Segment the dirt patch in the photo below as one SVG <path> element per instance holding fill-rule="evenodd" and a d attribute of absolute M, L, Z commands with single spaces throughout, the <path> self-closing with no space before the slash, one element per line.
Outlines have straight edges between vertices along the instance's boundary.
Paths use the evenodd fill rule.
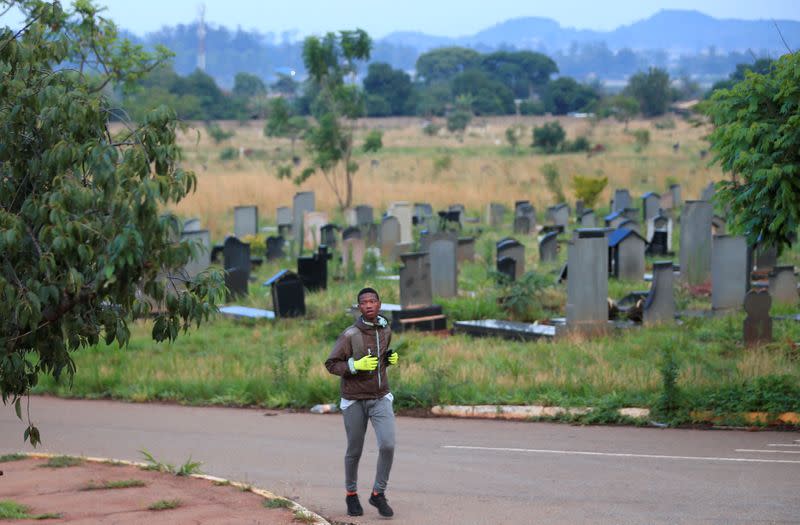
<path fill-rule="evenodd" d="M 62 523 L 79 522 L 83 524 L 104 523 L 153 525 L 183 523 L 223 524 L 297 524 L 292 508 L 267 508 L 265 498 L 253 492 L 225 483 L 190 477 L 180 477 L 167 473 L 147 471 L 135 466 L 82 461 L 78 465 L 59 468 L 46 468 L 47 459 L 28 459 L 0 463 L 3 475 L 0 479 L 0 500 L 10 500 L 28 507 L 30 515 L 59 514 L 60 518 L 39 521 L 15 519 L 14 523 Z M 164 510 L 148 510 L 149 507 L 168 507 Z"/>

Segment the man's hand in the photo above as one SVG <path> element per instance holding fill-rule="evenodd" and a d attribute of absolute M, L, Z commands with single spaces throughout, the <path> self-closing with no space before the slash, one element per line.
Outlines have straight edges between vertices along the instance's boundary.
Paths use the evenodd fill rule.
<path fill-rule="evenodd" d="M 378 364 L 378 358 L 374 356 L 370 355 L 366 355 L 360 359 L 353 361 L 353 365 L 356 370 L 367 371 L 373 371 L 377 368 Z"/>
<path fill-rule="evenodd" d="M 388 359 L 388 363 L 391 365 L 396 365 L 399 359 L 399 354 L 395 351 L 393 351 L 389 354 Z"/>

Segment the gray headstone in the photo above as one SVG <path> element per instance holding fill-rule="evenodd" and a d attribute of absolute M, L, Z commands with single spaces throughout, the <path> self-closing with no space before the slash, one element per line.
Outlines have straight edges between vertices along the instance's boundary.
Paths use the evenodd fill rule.
<path fill-rule="evenodd" d="M 647 229 L 645 238 L 650 246 L 648 253 L 655 255 L 667 255 L 672 249 L 672 228 L 673 222 L 671 218 L 663 214 L 659 214 L 648 221 L 646 225 Z"/>
<path fill-rule="evenodd" d="M 197 230 L 187 231 L 185 229 L 181 236 L 181 241 L 188 241 L 197 244 L 196 251 L 183 269 L 189 279 L 193 279 L 200 273 L 206 270 L 210 265 L 210 260 L 211 244 L 210 233 L 206 230 Z"/>
<path fill-rule="evenodd" d="M 379 237 L 380 241 L 381 257 L 387 260 L 393 261 L 396 254 L 396 246 L 401 240 L 401 229 L 400 224 L 397 218 L 393 216 L 388 216 L 383 219 L 381 224 Z"/>
<path fill-rule="evenodd" d="M 630 194 L 627 189 L 617 189 L 614 193 L 613 202 L 613 206 L 612 211 L 621 211 L 626 208 L 630 208 L 632 202 Z"/>
<path fill-rule="evenodd" d="M 652 218 L 658 215 L 661 207 L 661 199 L 659 194 L 652 192 L 648 192 L 642 196 L 643 222 L 645 224 Z"/>
<path fill-rule="evenodd" d="M 359 205 L 355 207 L 356 214 L 357 226 L 364 226 L 373 224 L 374 220 L 373 207 L 366 205 Z"/>
<path fill-rule="evenodd" d="M 392 203 L 388 211 L 388 214 L 397 218 L 400 229 L 400 242 L 405 244 L 413 242 L 412 227 L 412 206 L 407 202 L 402 201 Z"/>
<path fill-rule="evenodd" d="M 424 225 L 428 223 L 433 216 L 433 210 L 432 206 L 428 203 L 414 203 L 414 211 L 413 220 L 416 224 L 420 225 Z"/>
<path fill-rule="evenodd" d="M 769 276 L 769 292 L 773 300 L 776 304 L 791 305 L 797 305 L 800 299 L 798 296 L 798 284 L 794 266 L 775 266 Z"/>
<path fill-rule="evenodd" d="M 640 210 L 637 208 L 628 207 L 622 210 L 622 215 L 626 218 L 632 221 L 638 221 L 640 217 Z"/>
<path fill-rule="evenodd" d="M 293 199 L 293 204 L 292 211 L 293 215 L 292 228 L 295 238 L 295 242 L 299 249 L 304 239 L 305 232 L 303 222 L 305 213 L 315 211 L 315 195 L 313 191 L 306 192 L 300 192 L 296 193 Z"/>
<path fill-rule="evenodd" d="M 626 280 L 642 280 L 644 276 L 645 264 L 645 242 L 643 238 L 634 232 L 622 239 L 617 245 L 616 262 L 618 266 L 616 269 L 616 274 L 619 279 Z"/>
<path fill-rule="evenodd" d="M 186 233 L 193 232 L 201 230 L 201 224 L 200 219 L 196 218 L 190 218 L 185 221 L 183 225 L 183 232 Z"/>
<path fill-rule="evenodd" d="M 286 255 L 284 251 L 285 239 L 281 236 L 270 236 L 266 238 L 266 256 L 267 260 L 283 259 Z"/>
<path fill-rule="evenodd" d="M 671 184 L 670 187 L 670 192 L 672 196 L 672 207 L 677 208 L 682 205 L 681 192 L 681 188 L 679 184 Z"/>
<path fill-rule="evenodd" d="M 236 206 L 234 209 L 234 235 L 238 238 L 242 238 L 249 235 L 256 235 L 258 232 L 258 210 L 257 206 Z"/>
<path fill-rule="evenodd" d="M 293 215 L 292 208 L 285 206 L 281 206 L 276 209 L 276 225 L 281 226 L 287 225 L 291 226 L 293 222 Z"/>
<path fill-rule="evenodd" d="M 707 201 L 711 202 L 715 195 L 715 182 L 710 182 L 701 192 L 700 200 Z"/>
<path fill-rule="evenodd" d="M 504 205 L 497 203 L 489 203 L 487 210 L 487 222 L 490 227 L 500 227 L 503 223 L 506 210 Z"/>
<path fill-rule="evenodd" d="M 726 235 L 726 221 L 721 217 L 717 215 L 712 215 L 712 235 Z"/>
<path fill-rule="evenodd" d="M 225 284 L 229 292 L 229 297 L 246 296 L 248 293 L 248 285 L 251 268 L 250 249 L 250 245 L 242 242 L 235 237 L 229 237 L 225 240 L 223 249 L 225 276 Z"/>
<path fill-rule="evenodd" d="M 364 258 L 366 251 L 366 245 L 363 239 L 356 237 L 350 237 L 342 240 L 342 266 L 347 270 L 350 263 L 352 261 L 353 268 L 357 275 L 361 274 L 363 267 Z"/>
<path fill-rule="evenodd" d="M 304 247 L 308 249 L 314 249 L 321 243 L 322 235 L 321 231 L 323 226 L 329 223 L 328 215 L 326 212 L 312 211 L 304 214 L 303 219 L 304 241 Z"/>
<path fill-rule="evenodd" d="M 583 214 L 580 217 L 580 222 L 581 228 L 587 229 L 588 228 L 596 228 L 596 215 L 594 210 L 584 210 Z"/>
<path fill-rule="evenodd" d="M 551 223 L 557 225 L 567 227 L 569 223 L 569 206 L 565 203 L 561 203 L 548 208 L 548 216 Z"/>
<path fill-rule="evenodd" d="M 363 239 L 364 235 L 359 227 L 351 226 L 352 227 L 345 228 L 342 233 L 342 239 L 345 240 L 353 238 Z"/>
<path fill-rule="evenodd" d="M 663 323 L 668 322 L 674 322 L 675 310 L 674 287 L 674 274 L 672 261 L 656 261 L 653 265 L 653 281 L 648 295 L 643 307 L 643 320 L 645 324 Z"/>
<path fill-rule="evenodd" d="M 558 232 L 550 232 L 552 233 L 545 234 L 539 242 L 539 247 L 540 263 L 549 263 L 557 261 L 558 255 Z"/>
<path fill-rule="evenodd" d="M 497 242 L 496 246 L 497 252 L 496 260 L 499 261 L 505 257 L 512 258 L 515 262 L 515 278 L 520 278 L 525 272 L 525 246 L 520 243 L 515 239 L 511 238 L 504 238 Z"/>
<path fill-rule="evenodd" d="M 717 311 L 738 309 L 742 307 L 748 288 L 749 271 L 747 265 L 748 251 L 745 237 L 721 235 L 713 237 L 712 258 L 711 268 L 712 272 L 712 309 Z"/>
<path fill-rule="evenodd" d="M 576 202 L 575 211 L 575 215 L 578 219 L 582 216 L 585 209 L 584 201 L 580 199 L 579 198 Z"/>
<path fill-rule="evenodd" d="M 337 225 L 330 223 L 323 225 L 320 231 L 321 236 L 320 238 L 320 242 L 332 248 L 336 248 L 338 245 L 338 234 L 339 228 Z"/>
<path fill-rule="evenodd" d="M 527 235 L 531 233 L 531 222 L 529 217 L 525 216 L 516 216 L 514 219 L 513 232 L 516 234 Z"/>
<path fill-rule="evenodd" d="M 777 265 L 777 250 L 774 246 L 770 246 L 759 244 L 756 248 L 756 269 L 763 271 L 770 271 Z"/>
<path fill-rule="evenodd" d="M 566 316 L 568 329 L 586 333 L 591 333 L 605 330 L 608 318 L 608 249 L 605 229 L 578 229 L 575 238 L 569 243 L 568 256 L 569 279 L 567 281 L 567 295 Z"/>
<path fill-rule="evenodd" d="M 428 249 L 430 256 L 431 280 L 432 292 L 434 296 L 443 297 L 455 297 L 457 294 L 457 239 L 455 234 L 444 232 L 430 235 Z"/>
<path fill-rule="evenodd" d="M 708 283 L 711 276 L 711 222 L 713 211 L 711 203 L 703 201 L 686 201 L 681 214 L 680 257 L 681 280 L 692 286 L 696 286 Z"/>
<path fill-rule="evenodd" d="M 474 261 L 475 251 L 475 238 L 471 237 L 463 237 L 458 239 L 457 252 L 457 259 L 458 263 L 465 262 L 470 262 Z"/>
<path fill-rule="evenodd" d="M 771 303 L 771 299 L 768 291 L 764 290 L 759 291 L 751 290 L 745 296 L 744 306 L 747 316 L 743 322 L 743 337 L 745 344 L 750 345 L 771 342 L 773 338 L 772 331 L 772 320 L 769 314 Z"/>
<path fill-rule="evenodd" d="M 415 308 L 432 305 L 432 294 L 431 271 L 429 254 L 425 252 L 415 252 L 400 255 L 403 265 L 400 269 L 400 298 L 402 309 Z"/>

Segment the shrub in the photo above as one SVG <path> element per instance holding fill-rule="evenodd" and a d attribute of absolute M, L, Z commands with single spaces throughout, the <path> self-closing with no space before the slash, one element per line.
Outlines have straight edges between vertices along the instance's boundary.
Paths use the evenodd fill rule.
<path fill-rule="evenodd" d="M 545 108 L 544 104 L 540 101 L 528 100 L 524 100 L 520 105 L 520 113 L 523 115 L 545 115 Z"/>
<path fill-rule="evenodd" d="M 227 131 L 223 129 L 216 123 L 208 123 L 206 126 L 206 130 L 209 136 L 217 144 L 234 136 L 235 134 L 234 130 Z"/>
<path fill-rule="evenodd" d="M 553 153 L 559 150 L 564 143 L 566 135 L 564 130 L 558 122 L 549 122 L 540 127 L 533 127 L 533 141 L 532 146 L 541 149 L 546 153 Z"/>
<path fill-rule="evenodd" d="M 471 113 L 465 110 L 458 109 L 450 113 L 447 118 L 447 128 L 451 133 L 462 134 L 468 125 L 472 118 Z"/>
<path fill-rule="evenodd" d="M 649 144 L 650 140 L 650 135 L 649 130 L 643 129 L 636 129 L 631 132 L 634 137 L 635 141 L 635 148 L 637 152 L 638 152 L 645 148 Z"/>
<path fill-rule="evenodd" d="M 220 160 L 225 161 L 238 159 L 239 155 L 238 150 L 233 147 L 225 147 L 220 153 Z"/>
<path fill-rule="evenodd" d="M 436 136 L 439 132 L 441 130 L 441 126 L 433 122 L 428 122 L 422 129 L 424 134 L 428 136 Z"/>
<path fill-rule="evenodd" d="M 553 195 L 557 202 L 564 202 L 566 199 L 563 193 L 558 167 L 553 163 L 545 163 L 540 169 L 541 172 L 545 179 L 546 185 Z"/>
<path fill-rule="evenodd" d="M 582 152 L 590 150 L 590 144 L 588 138 L 584 136 L 578 136 L 575 140 L 571 142 L 569 141 L 565 142 L 564 147 L 565 151 L 572 152 Z"/>
<path fill-rule="evenodd" d="M 577 174 L 572 181 L 576 197 L 582 200 L 587 208 L 593 208 L 595 205 L 600 194 L 605 188 L 608 181 L 608 177 L 584 177 Z"/>

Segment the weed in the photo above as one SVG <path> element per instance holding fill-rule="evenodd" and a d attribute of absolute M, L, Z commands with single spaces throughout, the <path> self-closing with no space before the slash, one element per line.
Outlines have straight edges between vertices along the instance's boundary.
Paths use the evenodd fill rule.
<path fill-rule="evenodd" d="M 59 513 L 48 513 L 36 515 L 30 514 L 30 508 L 24 505 L 15 502 L 11 500 L 0 500 L 0 520 L 6 520 L 29 519 L 37 520 L 56 519 L 60 519 L 63 515 Z"/>
<path fill-rule="evenodd" d="M 305 511 L 301 510 L 296 510 L 293 515 L 293 520 L 303 523 L 311 524 L 316 522 L 316 519 L 312 515 Z"/>
<path fill-rule="evenodd" d="M 229 480 L 217 480 L 213 481 L 213 483 L 214 486 L 229 486 L 231 485 L 231 481 Z"/>
<path fill-rule="evenodd" d="M 67 456 L 56 456 L 49 459 L 46 463 L 40 466 L 47 468 L 64 468 L 71 467 L 79 465 L 83 463 L 83 459 L 77 457 Z"/>
<path fill-rule="evenodd" d="M 200 469 L 202 462 L 191 461 L 191 456 L 187 461 L 183 463 L 180 467 L 175 473 L 176 476 L 190 476 L 201 472 Z"/>
<path fill-rule="evenodd" d="M 289 508 L 293 507 L 293 503 L 290 500 L 282 498 L 271 498 L 263 500 L 263 505 L 264 507 L 273 509 L 278 508 Z"/>
<path fill-rule="evenodd" d="M 148 510 L 157 511 L 168 510 L 177 508 L 182 505 L 182 501 L 179 499 L 174 499 L 170 500 L 159 500 L 147 507 Z"/>
<path fill-rule="evenodd" d="M 161 462 L 155 459 L 155 457 L 145 449 L 139 451 L 143 456 L 147 465 L 143 467 L 142 466 L 143 470 L 151 471 L 155 471 L 169 473 L 175 473 L 175 466 L 171 464 Z"/>
<path fill-rule="evenodd" d="M 27 459 L 27 455 L 19 453 L 11 453 L 13 454 L 0 455 L 0 463 L 15 461 Z"/>
<path fill-rule="evenodd" d="M 129 479 L 127 480 L 103 481 L 102 483 L 98 484 L 91 482 L 81 490 L 87 491 L 98 490 L 108 490 L 128 488 L 143 487 L 147 485 L 144 481 L 135 479 Z"/>

